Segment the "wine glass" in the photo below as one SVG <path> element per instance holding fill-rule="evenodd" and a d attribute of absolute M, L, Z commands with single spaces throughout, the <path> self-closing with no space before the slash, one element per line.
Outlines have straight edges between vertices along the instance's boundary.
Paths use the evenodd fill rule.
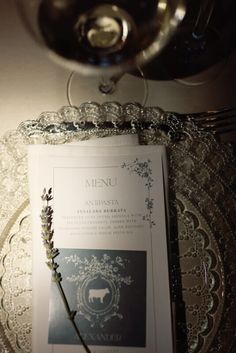
<path fill-rule="evenodd" d="M 134 1 L 120 0 L 89 0 L 85 1 L 77 0 L 15 0 L 20 14 L 26 26 L 37 42 L 47 49 L 50 57 L 71 70 L 87 76 L 115 76 L 141 66 L 157 55 L 166 44 L 185 14 L 184 0 L 138 0 Z"/>
<path fill-rule="evenodd" d="M 224 64 L 223 58 L 227 56 L 227 49 L 225 45 L 221 40 L 219 32 L 210 25 L 210 21 L 212 17 L 215 6 L 215 0 L 202 0 L 201 3 L 196 20 L 193 26 L 189 25 L 186 25 L 179 29 L 173 41 L 166 49 L 163 56 L 163 60 L 166 69 L 172 78 L 173 78 L 178 82 L 187 85 L 201 85 L 217 77 L 221 70 Z"/>
<path fill-rule="evenodd" d="M 76 105 L 85 101 L 95 101 L 100 103 L 113 100 L 121 103 L 132 102 L 139 102 L 144 105 L 147 101 L 148 87 L 140 67 L 157 55 L 166 44 L 185 14 L 184 0 L 138 0 L 134 1 L 118 0 L 103 1 L 91 0 L 84 1 L 78 0 L 15 0 L 20 14 L 27 28 L 38 42 L 48 49 L 49 55 L 59 63 L 73 71 L 68 79 L 67 90 L 67 96 L 69 104 Z M 138 68 L 141 78 L 137 78 L 129 74 L 130 70 Z"/>

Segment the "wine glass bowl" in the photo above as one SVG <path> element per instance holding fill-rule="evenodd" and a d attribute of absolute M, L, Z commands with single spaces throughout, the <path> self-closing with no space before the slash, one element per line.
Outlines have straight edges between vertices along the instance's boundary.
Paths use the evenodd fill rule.
<path fill-rule="evenodd" d="M 39 44 L 48 49 L 49 55 L 65 67 L 86 75 L 114 75 L 129 71 L 146 63 L 159 53 L 166 44 L 185 15 L 184 0 L 138 0 L 134 1 L 120 0 L 107 1 L 99 0 L 82 1 L 78 0 L 15 0 L 20 14 L 25 25 Z"/>
<path fill-rule="evenodd" d="M 171 78 L 180 83 L 188 85 L 201 85 L 214 79 L 218 76 L 225 63 L 225 58 L 227 58 L 228 48 L 222 37 L 220 32 L 210 23 L 216 4 L 215 0 L 202 0 L 199 5 L 198 14 L 195 22 L 190 23 L 186 23 L 178 29 L 172 41 L 166 47 L 163 53 L 163 60 L 166 70 Z"/>
<path fill-rule="evenodd" d="M 205 31 L 204 35 L 197 38 L 191 30 L 191 26 L 190 25 L 180 29 L 172 45 L 166 48 L 165 55 L 165 63 L 171 76 L 172 73 L 176 79 L 190 76 L 198 74 L 208 69 L 222 60 L 222 57 L 226 50 L 221 44 L 219 32 L 212 27 L 208 27 Z M 173 62 L 173 55 L 175 59 Z"/>

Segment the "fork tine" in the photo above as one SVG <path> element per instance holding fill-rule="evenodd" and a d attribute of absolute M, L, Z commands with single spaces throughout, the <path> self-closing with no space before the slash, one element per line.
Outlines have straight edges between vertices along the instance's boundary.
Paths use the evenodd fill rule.
<path fill-rule="evenodd" d="M 194 121 L 198 122 L 205 121 L 214 121 L 227 119 L 236 117 L 236 110 L 232 109 L 234 110 L 228 109 L 230 110 L 226 110 L 218 112 L 219 111 L 212 113 L 208 112 L 208 113 L 196 115 L 195 114 L 191 115 L 191 117 Z"/>
<path fill-rule="evenodd" d="M 207 128 L 209 127 L 209 128 L 213 127 L 211 128 L 217 127 L 224 126 L 236 123 L 236 114 L 235 116 L 229 117 L 225 117 L 216 119 L 206 120 L 201 120 L 196 121 L 197 124 L 203 126 Z"/>
<path fill-rule="evenodd" d="M 227 133 L 236 131 L 236 122 L 235 124 L 224 126 L 218 127 L 220 128 L 215 128 L 213 131 L 217 134 Z"/>
<path fill-rule="evenodd" d="M 224 140 L 231 141 L 235 141 L 236 133 L 236 108 L 225 108 L 223 109 L 197 113 L 183 114 L 178 114 L 180 119 L 182 119 L 185 121 L 193 122 L 197 125 L 199 129 L 203 131 L 207 131 L 211 132 L 220 137 L 220 140 L 224 135 Z"/>
<path fill-rule="evenodd" d="M 195 113 L 191 113 L 191 115 L 195 117 L 202 116 L 206 116 L 222 114 L 229 113 L 236 113 L 236 108 L 221 108 L 223 109 L 215 110 L 211 110 L 200 112 Z"/>
<path fill-rule="evenodd" d="M 219 134 L 223 133 L 236 131 L 236 122 L 233 123 L 223 124 L 219 126 L 214 126 L 216 125 L 209 126 L 199 125 L 199 127 L 201 130 L 210 131 L 215 132 L 213 133 Z"/>
<path fill-rule="evenodd" d="M 215 115 L 203 116 L 194 118 L 194 121 L 199 122 L 201 122 L 200 123 L 205 121 L 209 122 L 213 122 L 224 121 L 230 119 L 236 119 L 236 111 L 235 114 L 224 115 L 218 114 L 220 115 Z"/>

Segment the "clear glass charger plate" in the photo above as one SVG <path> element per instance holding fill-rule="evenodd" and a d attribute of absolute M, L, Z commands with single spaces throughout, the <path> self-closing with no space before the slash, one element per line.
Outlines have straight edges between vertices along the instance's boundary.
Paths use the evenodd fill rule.
<path fill-rule="evenodd" d="M 156 107 L 144 108 L 137 104 L 120 105 L 112 102 L 101 105 L 94 103 L 85 103 L 79 107 L 64 107 L 58 112 L 43 112 L 38 119 L 23 122 L 17 130 L 6 133 L 0 140 L 0 353 L 31 352 L 31 322 L 32 300 L 31 275 L 31 242 L 30 215 L 27 186 L 27 143 L 47 143 L 60 144 L 97 137 L 138 133 L 141 144 L 166 144 L 169 160 L 170 247 L 172 296 L 175 303 L 176 335 L 177 351 L 183 353 L 232 353 L 236 351 L 236 256 L 236 239 L 235 235 L 236 223 L 236 186 L 235 159 L 231 145 L 220 145 L 211 134 L 199 131 L 193 123 L 181 121 L 178 114 L 165 112 Z"/>

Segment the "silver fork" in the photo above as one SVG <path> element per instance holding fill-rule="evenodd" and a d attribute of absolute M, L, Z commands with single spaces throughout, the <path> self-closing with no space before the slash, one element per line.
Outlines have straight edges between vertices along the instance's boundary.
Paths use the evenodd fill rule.
<path fill-rule="evenodd" d="M 225 134 L 230 134 L 235 137 L 236 142 L 236 108 L 226 108 L 224 109 L 211 111 L 196 113 L 189 114 L 185 115 L 185 120 L 192 121 L 201 129 L 213 132 L 213 133 L 218 135 Z"/>

